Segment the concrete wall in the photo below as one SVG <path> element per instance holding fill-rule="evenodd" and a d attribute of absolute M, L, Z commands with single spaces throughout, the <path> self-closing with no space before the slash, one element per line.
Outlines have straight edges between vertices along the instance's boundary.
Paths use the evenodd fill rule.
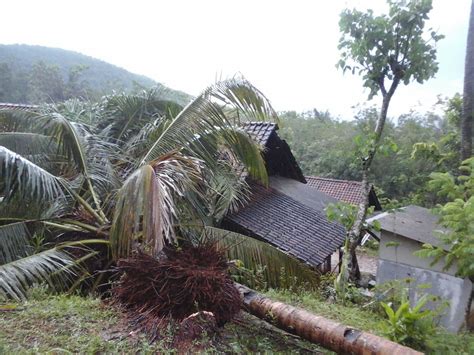
<path fill-rule="evenodd" d="M 458 332 L 465 322 L 467 313 L 469 309 L 469 302 L 472 289 L 472 282 L 468 279 L 463 279 L 446 274 L 402 264 L 386 260 L 379 259 L 377 275 L 377 282 L 382 283 L 391 280 L 397 279 L 412 278 L 414 281 L 408 284 L 410 302 L 413 307 L 422 295 L 426 293 L 437 296 L 441 299 L 449 302 L 449 307 L 445 309 L 439 323 L 450 332 Z M 442 301 L 429 304 L 428 308 L 435 309 Z M 432 286 L 428 288 L 420 288 L 417 286 L 427 284 Z"/>
<path fill-rule="evenodd" d="M 432 258 L 421 258 L 413 255 L 414 252 L 422 249 L 422 243 L 401 236 L 392 232 L 382 231 L 380 244 L 379 255 L 380 259 L 396 262 L 415 267 L 435 271 L 454 276 L 456 272 L 456 268 L 455 265 L 451 266 L 448 270 L 442 270 L 445 264 L 443 260 L 441 260 L 432 266 L 430 265 L 433 260 Z M 387 246 L 387 243 L 398 243 L 398 246 Z"/>

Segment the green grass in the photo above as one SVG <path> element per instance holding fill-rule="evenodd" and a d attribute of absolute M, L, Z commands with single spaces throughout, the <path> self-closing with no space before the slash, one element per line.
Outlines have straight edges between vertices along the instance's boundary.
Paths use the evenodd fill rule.
<path fill-rule="evenodd" d="M 150 344 L 144 335 L 131 331 L 124 316 L 114 308 L 106 305 L 100 299 L 89 297 L 58 295 L 47 295 L 43 289 L 34 289 L 28 301 L 21 303 L 0 304 L 0 354 L 24 354 L 47 353 L 53 354 L 80 353 L 90 354 L 99 353 L 138 353 L 142 354 L 163 353 L 176 353 L 176 350 L 170 347 L 173 329 L 164 329 L 162 341 Z M 282 332 L 248 314 L 241 313 L 234 322 L 228 324 L 210 339 L 204 337 L 196 342 L 197 348 L 203 353 L 238 353 L 242 354 L 253 353 L 320 353 L 325 351 L 317 346 Z"/>
<path fill-rule="evenodd" d="M 332 303 L 326 300 L 322 300 L 318 293 L 305 291 L 296 293 L 284 290 L 271 290 L 264 293 L 271 298 L 286 303 L 303 308 L 318 315 L 346 324 L 346 325 L 370 332 L 377 335 L 382 335 L 381 323 L 383 323 L 383 318 L 379 315 L 372 312 L 363 310 L 360 305 Z"/>
<path fill-rule="evenodd" d="M 128 353 L 140 349 L 144 354 L 157 352 L 162 344 L 150 345 L 143 336 L 137 336 L 133 338 L 124 336 L 119 316 L 116 311 L 103 305 L 101 301 L 90 297 L 70 296 L 61 295 L 44 297 L 44 293 L 42 299 L 34 297 L 30 300 L 21 304 L 10 304 L 11 311 L 0 311 L 1 318 L 0 327 L 0 353 L 11 354 L 50 353 Z M 0 309 L 5 309 L 5 305 L 0 305 Z"/>

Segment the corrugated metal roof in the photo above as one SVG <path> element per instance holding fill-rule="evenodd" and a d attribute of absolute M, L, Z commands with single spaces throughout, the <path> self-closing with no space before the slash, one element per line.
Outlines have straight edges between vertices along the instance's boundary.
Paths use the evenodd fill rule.
<path fill-rule="evenodd" d="M 381 230 L 394 233 L 403 237 L 423 243 L 431 244 L 437 246 L 442 246 L 442 243 L 437 236 L 440 234 L 448 232 L 448 230 L 439 224 L 439 216 L 435 215 L 428 209 L 419 206 L 411 205 L 395 210 L 382 213 L 366 220 L 370 224 L 377 220 L 380 224 Z M 374 233 L 378 235 L 381 234 L 376 231 Z"/>

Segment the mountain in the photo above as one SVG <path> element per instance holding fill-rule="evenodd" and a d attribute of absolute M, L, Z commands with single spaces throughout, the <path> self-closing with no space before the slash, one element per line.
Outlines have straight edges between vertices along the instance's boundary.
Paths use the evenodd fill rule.
<path fill-rule="evenodd" d="M 59 101 L 76 96 L 85 96 L 89 98 L 97 98 L 114 90 L 129 92 L 142 88 L 158 87 L 164 99 L 172 100 L 182 105 L 190 101 L 191 96 L 183 92 L 171 89 L 145 76 L 132 73 L 124 69 L 100 60 L 75 52 L 61 49 L 38 46 L 14 44 L 16 45 L 0 45 L 0 102 L 27 103 L 39 103 L 43 101 Z"/>

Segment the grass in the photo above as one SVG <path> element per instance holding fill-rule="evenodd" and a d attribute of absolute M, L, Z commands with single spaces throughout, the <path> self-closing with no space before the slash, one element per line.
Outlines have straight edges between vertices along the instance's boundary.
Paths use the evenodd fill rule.
<path fill-rule="evenodd" d="M 165 329 L 163 339 L 151 344 L 144 335 L 130 330 L 122 314 L 114 308 L 106 305 L 97 298 L 72 295 L 47 295 L 43 289 L 34 289 L 28 301 L 22 303 L 0 304 L 0 354 L 25 354 L 48 353 L 52 354 L 71 353 L 84 353 L 88 354 L 103 353 L 138 353 L 142 354 L 163 353 L 177 353 L 171 346 L 173 329 Z M 282 332 L 248 314 L 241 313 L 234 322 L 228 324 L 210 339 L 204 338 L 195 342 L 198 347 L 203 353 L 313 353 L 327 352 L 317 346 Z"/>
<path fill-rule="evenodd" d="M 142 354 L 163 353 L 177 353 L 171 346 L 174 329 L 164 329 L 162 340 L 151 344 L 143 334 L 130 331 L 123 314 L 94 297 L 83 297 L 75 295 L 48 295 L 43 288 L 33 289 L 28 301 L 22 303 L 0 304 L 0 354 L 69 353 L 138 353 Z M 310 353 L 314 354 L 329 352 L 315 345 L 283 332 L 260 320 L 243 312 L 233 322 L 229 323 L 210 339 L 205 337 L 195 342 L 202 353 L 235 353 L 239 354 L 256 353 Z M 265 294 L 273 299 L 304 308 L 314 313 L 359 329 L 383 336 L 385 320 L 382 314 L 366 309 L 361 309 L 361 305 L 332 303 L 322 299 L 318 293 L 307 291 L 294 292 L 282 290 L 269 290 Z M 431 339 L 434 354 L 474 354 L 474 334 L 468 333 L 454 335 L 439 331 L 435 339 Z"/>

